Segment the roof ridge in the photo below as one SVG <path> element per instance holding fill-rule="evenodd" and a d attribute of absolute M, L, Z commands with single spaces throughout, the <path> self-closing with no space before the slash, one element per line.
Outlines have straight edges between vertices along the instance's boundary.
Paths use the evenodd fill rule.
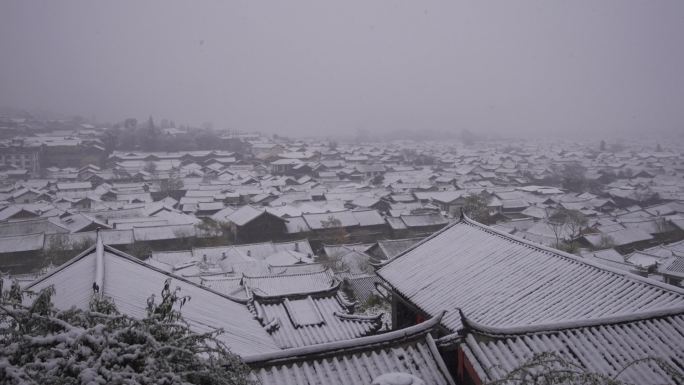
<path fill-rule="evenodd" d="M 160 251 L 152 251 L 152 253 L 162 253 L 166 254 L 173 253 L 183 253 L 192 252 L 192 249 L 188 250 L 178 250 Z M 111 230 L 109 229 L 105 229 L 105 231 L 107 230 Z"/>
<path fill-rule="evenodd" d="M 368 243 L 360 242 L 356 242 L 354 243 L 336 244 L 329 244 L 323 243 L 322 245 L 325 247 L 344 247 L 358 245 L 364 245 Z"/>
<path fill-rule="evenodd" d="M 646 249 L 644 250 L 635 250 L 631 253 L 626 258 L 628 261 L 630 257 L 636 254 L 642 254 L 648 256 L 663 259 L 668 257 L 663 257 L 658 255 L 647 252 L 646 251 L 650 249 Z M 671 250 L 666 248 L 661 245 L 659 246 L 655 246 L 657 247 L 661 247 L 669 252 L 673 254 L 675 252 Z"/>
<path fill-rule="evenodd" d="M 312 345 L 298 348 L 294 348 L 268 353 L 247 356 L 243 357 L 243 361 L 249 365 L 260 362 L 279 361 L 285 361 L 313 355 L 332 354 L 339 351 L 350 351 L 363 349 L 370 346 L 386 343 L 394 340 L 415 337 L 427 333 L 438 326 L 445 312 L 443 312 L 438 316 L 434 317 L 422 323 L 402 329 L 380 334 L 352 339 Z"/>
<path fill-rule="evenodd" d="M 289 244 L 301 242 L 308 242 L 308 238 L 292 241 L 276 242 L 270 241 L 239 244 L 235 244 L 215 246 L 197 247 L 193 247 L 193 249 L 206 249 L 219 248 L 230 247 L 228 248 L 235 247 L 242 247 L 260 245 L 265 245 L 269 244 L 274 246 L 276 245 Z"/>
<path fill-rule="evenodd" d="M 324 269 L 324 270 L 312 272 L 306 272 L 291 274 L 266 275 L 258 276 L 251 276 L 244 274 L 244 278 L 252 279 L 265 278 L 274 278 L 287 277 L 294 276 L 313 275 L 331 272 L 332 270 L 328 267 Z"/>
<path fill-rule="evenodd" d="M 251 297 L 265 300 L 286 299 L 292 297 L 300 297 L 304 296 L 307 297 L 313 295 L 319 295 L 331 293 L 336 293 L 340 290 L 341 281 L 336 281 L 338 282 L 333 282 L 331 286 L 323 289 L 311 291 L 298 292 L 294 293 L 276 294 L 270 295 L 265 293 L 262 289 L 258 288 L 246 287 L 249 291 L 251 293 Z M 255 289 L 262 293 L 266 294 L 260 294 L 255 291 Z"/>
<path fill-rule="evenodd" d="M 660 289 L 680 294 L 684 294 L 684 288 L 680 288 L 660 282 L 625 271 L 600 264 L 569 253 L 536 243 L 530 241 L 477 222 L 463 215 L 463 219 L 453 224 L 461 223 L 462 220 L 465 224 L 483 231 L 488 232 L 507 240 L 519 243 L 524 246 L 555 256 L 587 265 L 600 270 L 623 276 L 629 279 L 660 288 Z M 452 225 L 445 227 L 445 229 L 451 228 Z"/>
<path fill-rule="evenodd" d="M 460 334 L 471 330 L 478 334 L 493 336 L 511 336 L 528 334 L 558 332 L 571 329 L 576 329 L 636 322 L 665 317 L 672 316 L 684 315 L 684 306 L 672 308 L 663 308 L 636 313 L 625 313 L 607 317 L 598 318 L 583 320 L 565 321 L 553 323 L 507 327 L 488 326 L 469 319 L 459 308 L 459 311 L 464 327 L 455 334 Z"/>
<path fill-rule="evenodd" d="M 335 311 L 333 315 L 341 319 L 352 321 L 365 322 L 375 322 L 379 321 L 382 317 L 382 313 L 378 313 L 377 315 L 373 315 L 351 314 L 346 314 Z"/>
<path fill-rule="evenodd" d="M 316 265 L 320 266 L 324 265 L 320 262 L 314 262 L 312 263 L 308 263 L 302 264 L 304 263 L 297 264 L 277 265 L 269 265 L 271 264 L 267 265 L 274 268 L 279 268 L 298 267 Z M 323 269 L 325 270 L 317 271 L 319 272 L 327 270 L 328 268 Z M 291 250 L 286 250 L 289 251 Z"/>
<path fill-rule="evenodd" d="M 375 242 L 378 243 L 382 243 L 391 242 L 389 243 L 396 242 L 402 242 L 414 240 L 421 240 L 424 238 L 422 237 L 410 237 L 410 238 L 390 239 L 382 239 Z"/>

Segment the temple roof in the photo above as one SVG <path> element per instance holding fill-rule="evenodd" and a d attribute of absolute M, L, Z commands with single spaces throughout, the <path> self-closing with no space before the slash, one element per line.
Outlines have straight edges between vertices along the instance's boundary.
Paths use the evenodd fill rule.
<path fill-rule="evenodd" d="M 218 337 L 234 352 L 241 355 L 269 352 L 279 349 L 275 342 L 254 318 L 243 302 L 194 283 L 183 278 L 146 264 L 138 259 L 104 244 L 99 236 L 96 245 L 86 250 L 48 275 L 27 286 L 29 290 L 37 291 L 53 284 L 56 291 L 54 301 L 56 308 L 67 309 L 73 306 L 83 309 L 87 309 L 96 284 L 99 294 L 111 298 L 120 312 L 136 318 L 146 317 L 147 299 L 154 294 L 159 295 L 166 281 L 170 279 L 171 287 L 179 287 L 181 295 L 190 296 L 191 300 L 184 305 L 182 311 L 183 316 L 195 332 L 206 332 L 221 328 L 225 332 Z"/>
<path fill-rule="evenodd" d="M 376 377 L 387 373 L 407 373 L 422 379 L 426 384 L 443 385 L 455 385 L 437 349 L 431 334 L 439 324 L 439 317 L 412 327 L 379 335 L 285 350 L 275 353 L 245 357 L 244 361 L 251 367 L 255 376 L 263 385 L 278 384 L 363 385 L 371 384 Z"/>
<path fill-rule="evenodd" d="M 490 327 L 464 320 L 465 329 L 461 332 L 460 345 L 466 357 L 483 383 L 499 380 L 514 370 L 529 364 L 533 356 L 544 353 L 553 353 L 558 358 L 589 372 L 636 384 L 654 384 L 677 383 L 677 379 L 662 363 L 680 373 L 680 381 L 684 359 L 684 307 L 592 320 L 506 329 Z"/>
<path fill-rule="evenodd" d="M 462 309 L 475 321 L 492 326 L 505 327 L 583 320 L 658 309 L 684 306 L 684 290 L 623 271 L 594 263 L 573 255 L 535 244 L 488 227 L 465 217 L 410 248 L 384 265 L 377 273 L 402 297 L 430 316 L 434 316 L 446 310 L 443 325 L 456 332 L 462 325 L 456 308 Z"/>

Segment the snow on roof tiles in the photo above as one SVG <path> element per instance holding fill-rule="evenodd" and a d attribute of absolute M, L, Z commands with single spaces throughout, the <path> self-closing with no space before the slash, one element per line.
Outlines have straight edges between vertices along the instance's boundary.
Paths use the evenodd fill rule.
<path fill-rule="evenodd" d="M 224 207 L 224 208 L 213 214 L 211 217 L 214 221 L 221 222 L 228 220 L 228 216 L 234 212 L 236 208 L 230 207 Z"/>
<path fill-rule="evenodd" d="M 304 254 L 305 255 L 313 255 L 313 252 L 307 239 L 295 241 L 274 243 L 272 242 L 265 242 L 249 244 L 193 248 L 192 251 L 193 258 L 198 261 L 202 260 L 206 254 L 209 262 L 215 262 L 221 259 L 224 255 L 228 257 L 235 255 L 241 257 L 246 260 L 250 259 L 263 260 L 280 252 L 290 251 Z"/>
<path fill-rule="evenodd" d="M 215 291 L 234 297 L 240 298 L 245 300 L 249 299 L 246 292 L 244 288 L 241 284 L 242 276 L 232 277 L 221 277 L 203 277 L 201 280 L 202 285 L 207 287 Z"/>
<path fill-rule="evenodd" d="M 600 245 L 604 236 L 608 236 L 614 246 L 621 246 L 633 243 L 647 241 L 654 238 L 648 233 L 639 229 L 622 229 L 605 234 L 586 234 L 584 237 L 589 243 L 596 246 Z"/>
<path fill-rule="evenodd" d="M 318 230 L 326 228 L 328 221 L 333 220 L 338 220 L 341 227 L 359 226 L 359 222 L 358 220 L 351 211 L 339 211 L 341 212 L 336 212 L 316 214 L 304 214 L 302 216 L 311 229 Z"/>
<path fill-rule="evenodd" d="M 251 221 L 259 216 L 264 213 L 265 210 L 261 209 L 257 209 L 251 206 L 247 205 L 239 208 L 233 212 L 229 214 L 226 218 L 231 222 L 235 223 L 236 225 L 241 226 Z"/>
<path fill-rule="evenodd" d="M 290 275 L 311 273 L 315 273 L 325 271 L 326 267 L 319 263 L 309 263 L 305 264 L 283 265 L 276 265 L 268 266 L 269 273 L 276 275 Z"/>
<path fill-rule="evenodd" d="M 373 336 L 285 350 L 277 353 L 248 357 L 244 359 L 252 369 L 255 376 L 263 385 L 300 384 L 352 385 L 367 385 L 372 383 L 374 379 L 382 374 L 400 372 L 412 374 L 431 385 L 455 385 L 430 335 L 439 320 L 435 319 L 409 328 Z"/>
<path fill-rule="evenodd" d="M 441 215 L 436 213 L 431 214 L 402 215 L 401 214 L 401 219 L 405 224 L 408 228 L 414 227 L 435 226 L 446 225 L 449 221 Z"/>
<path fill-rule="evenodd" d="M 188 250 L 184 250 L 182 251 L 153 251 L 150 258 L 162 263 L 166 264 L 170 266 L 174 266 L 190 262 L 192 259 L 192 252 Z"/>
<path fill-rule="evenodd" d="M 308 255 L 297 251 L 287 250 L 281 250 L 267 257 L 264 261 L 269 265 L 277 266 L 288 265 L 292 265 L 300 263 L 306 264 L 313 263 L 313 259 L 311 254 Z"/>
<path fill-rule="evenodd" d="M 354 206 L 359 207 L 371 207 L 381 201 L 378 197 L 359 196 L 350 203 L 354 205 Z"/>
<path fill-rule="evenodd" d="M 384 279 L 401 295 L 430 315 L 436 315 L 445 310 L 449 311 L 441 322 L 454 332 L 462 326 L 456 309 L 461 308 L 478 322 L 494 326 L 534 324 L 601 317 L 630 312 L 684 305 L 684 290 L 586 261 L 579 257 L 541 246 L 536 246 L 522 239 L 506 234 L 464 218 L 415 246 L 386 264 L 378 273 Z"/>
<path fill-rule="evenodd" d="M 265 213 L 272 215 L 264 209 L 258 209 L 248 205 L 246 205 L 239 208 L 226 216 L 226 220 L 227 220 L 239 226 L 243 226 L 252 221 L 260 216 Z M 274 215 L 272 217 L 280 218 Z"/>
<path fill-rule="evenodd" d="M 263 325 L 268 325 L 275 321 L 279 325 L 271 330 L 271 334 L 279 346 L 284 349 L 344 340 L 366 336 L 375 333 L 382 325 L 380 316 L 357 316 L 349 314 L 342 300 L 338 299 L 337 293 L 333 292 L 322 296 L 308 296 L 301 298 L 286 298 L 275 301 L 261 301 L 257 299 L 254 304 Z"/>
<path fill-rule="evenodd" d="M 57 189 L 60 190 L 81 189 L 89 189 L 93 188 L 91 182 L 67 182 L 65 183 L 57 183 Z"/>
<path fill-rule="evenodd" d="M 270 352 L 278 349 L 275 343 L 254 319 L 245 305 L 218 293 L 148 265 L 124 253 L 104 245 L 102 255 L 102 294 L 113 299 L 118 309 L 123 313 L 138 318 L 146 316 L 147 299 L 153 294 L 159 294 L 166 280 L 171 278 L 171 287 L 181 287 L 181 295 L 187 295 L 192 298 L 182 309 L 183 316 L 189 323 L 192 329 L 198 332 L 207 332 L 214 329 L 222 328 L 225 332 L 218 337 L 236 353 L 242 355 Z M 96 279 L 97 247 L 91 247 L 52 273 L 29 285 L 28 289 L 36 291 L 53 284 L 57 292 L 54 298 L 57 308 L 66 309 L 72 306 L 86 309 L 93 291 L 92 286 Z"/>
<path fill-rule="evenodd" d="M 306 222 L 303 217 L 290 217 L 285 224 L 286 229 L 286 233 L 290 234 L 294 234 L 308 232 L 311 230 Z"/>
<path fill-rule="evenodd" d="M 386 223 L 383 217 L 379 213 L 378 211 L 374 210 L 360 210 L 358 211 L 353 211 L 352 213 L 353 215 L 359 223 L 360 226 L 372 226 L 385 225 Z"/>
<path fill-rule="evenodd" d="M 363 252 L 367 251 L 373 244 L 358 243 L 353 244 L 349 244 L 329 245 L 324 244 L 323 247 L 325 254 L 330 258 L 335 258 L 340 257 L 352 251 L 356 251 Z"/>
<path fill-rule="evenodd" d="M 617 318 L 610 320 L 598 320 L 590 324 L 567 325 L 562 329 L 554 329 L 552 324 L 550 330 L 500 334 L 478 331 L 476 325 L 464 338 L 463 349 L 468 360 L 484 382 L 495 381 L 527 362 L 534 354 L 552 352 L 557 354 L 562 358 L 591 372 L 611 377 L 618 375 L 619 371 L 627 368 L 616 378 L 627 383 L 642 384 L 656 384 L 677 383 L 674 378 L 653 361 L 632 364 L 634 361 L 656 357 L 677 368 L 681 368 L 681 363 L 684 359 L 684 315 L 681 309 L 671 314 L 653 314 L 649 316 L 629 316 L 633 319 Z"/>
<path fill-rule="evenodd" d="M 319 272 L 290 275 L 244 276 L 243 283 L 250 291 L 256 295 L 264 297 L 273 296 L 284 296 L 288 295 L 320 292 L 334 289 L 339 283 L 331 270 L 328 269 L 323 271 Z"/>

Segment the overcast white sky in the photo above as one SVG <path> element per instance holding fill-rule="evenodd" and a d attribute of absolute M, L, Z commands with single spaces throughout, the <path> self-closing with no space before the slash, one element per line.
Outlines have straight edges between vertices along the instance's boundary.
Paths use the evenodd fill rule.
<path fill-rule="evenodd" d="M 467 1 L 365 0 L 188 1 L 2 0 L 0 4 L 0 105 L 31 109 L 37 108 L 112 121 L 151 116 L 196 124 L 211 120 L 215 126 L 301 135 L 399 129 L 471 130 L 484 132 L 559 133 L 630 133 L 646 130 L 684 132 L 684 0 Z"/>

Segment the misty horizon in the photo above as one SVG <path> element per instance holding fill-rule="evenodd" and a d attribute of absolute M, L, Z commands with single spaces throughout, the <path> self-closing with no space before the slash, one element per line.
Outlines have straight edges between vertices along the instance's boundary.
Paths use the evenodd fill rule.
<path fill-rule="evenodd" d="M 684 77 L 681 73 L 684 63 L 680 40 L 684 33 L 684 3 L 675 1 L 645 2 L 632 1 L 499 3 L 391 2 L 328 4 L 304 1 L 288 3 L 220 2 L 203 3 L 161 2 L 146 3 L 69 1 L 49 3 L 7 1 L 0 4 L 0 45 L 4 58 L 0 70 L 0 105 L 94 118 L 100 122 L 116 123 L 128 117 L 166 119 L 197 126 L 209 121 L 215 128 L 263 132 L 294 136 L 342 136 L 362 132 L 459 132 L 466 129 L 483 135 L 516 136 L 630 136 L 657 133 L 681 133 L 684 120 Z"/>

